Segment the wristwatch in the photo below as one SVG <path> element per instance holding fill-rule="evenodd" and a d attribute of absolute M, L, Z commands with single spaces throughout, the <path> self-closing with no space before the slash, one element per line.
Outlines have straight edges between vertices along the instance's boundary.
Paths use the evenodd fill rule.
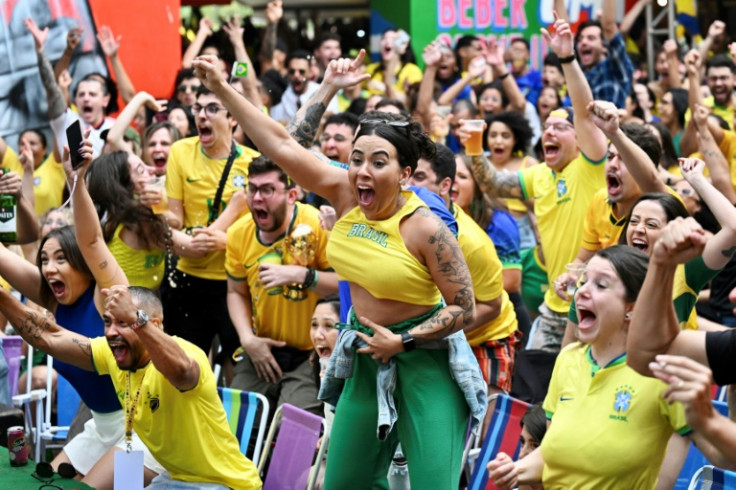
<path fill-rule="evenodd" d="M 137 312 L 137 318 L 135 322 L 129 325 L 132 330 L 136 331 L 148 323 L 150 319 L 148 315 L 144 309 L 138 309 Z"/>
<path fill-rule="evenodd" d="M 402 333 L 401 336 L 403 346 L 405 352 L 409 352 L 415 349 L 416 345 L 415 340 L 408 331 Z"/>

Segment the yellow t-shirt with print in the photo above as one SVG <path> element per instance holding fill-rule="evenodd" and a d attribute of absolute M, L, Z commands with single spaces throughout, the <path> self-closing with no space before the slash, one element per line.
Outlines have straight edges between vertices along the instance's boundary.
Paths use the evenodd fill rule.
<path fill-rule="evenodd" d="M 408 86 L 421 82 L 423 75 L 422 70 L 416 65 L 412 63 L 408 63 L 396 68 L 394 88 L 401 93 L 405 93 Z M 379 61 L 371 64 L 366 67 L 366 73 L 370 74 L 371 78 L 366 83 L 366 89 L 370 95 L 385 95 L 385 90 L 380 90 L 370 82 L 374 82 L 385 85 L 384 78 L 384 72 Z"/>
<path fill-rule="evenodd" d="M 134 249 L 124 242 L 120 237 L 120 233 L 124 226 L 121 224 L 116 227 L 112 238 L 107 245 L 110 251 L 124 272 L 129 282 L 130 286 L 139 286 L 154 290 L 158 289 L 162 280 L 163 280 L 166 254 L 163 250 L 157 249 Z"/>
<path fill-rule="evenodd" d="M 34 186 L 35 214 L 40 217 L 44 213 L 50 209 L 58 207 L 62 204 L 64 190 L 66 183 L 66 176 L 61 163 L 56 161 L 53 152 L 34 170 Z M 2 168 L 7 168 L 17 173 L 22 177 L 24 173 L 18 155 L 9 147 L 8 147 L 3 158 Z"/>
<path fill-rule="evenodd" d="M 207 227 L 212 206 L 227 159 L 212 159 L 205 154 L 199 141 L 199 136 L 178 140 L 171 146 L 166 169 L 166 191 L 169 198 L 182 201 L 184 214 L 183 228 Z M 225 250 L 207 254 L 204 258 L 180 257 L 177 267 L 180 271 L 202 279 L 217 280 L 227 280 L 224 267 Z M 260 154 L 252 149 L 237 145 L 238 154 L 234 161 L 223 190 L 220 208 L 216 214 L 219 215 L 226 206 L 234 192 L 247 186 L 249 163 Z"/>
<path fill-rule="evenodd" d="M 547 490 L 576 488 L 615 489 L 629 488 L 634 489 L 654 488 L 670 437 L 674 431 L 686 436 L 691 431 L 686 423 L 683 405 L 678 402 L 671 404 L 661 396 L 668 386 L 658 379 L 642 376 L 627 366 L 625 353 L 605 366 L 598 366 L 590 352 L 590 347 L 577 342 L 563 349 L 558 355 L 543 407 L 551 423 L 541 444 L 544 463 L 542 482 Z M 596 457 L 581 457 L 583 453 Z"/>
<path fill-rule="evenodd" d="M 171 337 L 199 367 L 199 378 L 195 387 L 183 392 L 173 386 L 151 362 L 141 369 L 130 371 L 120 369 L 105 338 L 99 337 L 91 340 L 91 348 L 94 367 L 100 375 L 109 375 L 122 406 L 126 407 L 126 379 L 129 375 L 130 390 L 128 403 L 132 403 L 136 392 L 141 390 L 133 421 L 133 428 L 154 457 L 170 474 L 172 479 L 190 482 L 208 482 L 217 483 L 233 489 L 261 489 L 262 485 L 255 465 L 240 452 L 238 441 L 231 433 L 225 411 L 217 393 L 216 381 L 205 353 L 193 344 L 177 337 Z M 142 328 L 157 328 L 150 323 Z"/>
<path fill-rule="evenodd" d="M 305 350 L 313 349 L 310 337 L 311 319 L 316 303 L 320 296 L 311 290 L 302 291 L 302 297 L 289 295 L 298 293 L 288 286 L 282 286 L 282 294 L 271 294 L 262 287 L 258 271 L 259 260 L 265 255 L 275 253 L 281 256 L 284 264 L 293 264 L 304 265 L 319 270 L 329 269 L 326 253 L 326 249 L 329 233 L 321 227 L 318 209 L 297 202 L 287 231 L 287 235 L 305 226 L 311 227 L 310 252 L 305 254 L 308 261 L 304 263 L 289 253 L 283 235 L 271 244 L 262 243 L 258 236 L 258 228 L 250 213 L 241 218 L 228 229 L 225 267 L 229 278 L 236 281 L 247 281 L 251 297 L 252 315 L 252 324 L 257 336 L 285 342 L 290 347 Z"/>
<path fill-rule="evenodd" d="M 565 269 L 565 265 L 576 257 L 581 240 L 584 221 L 588 206 L 596 192 L 605 186 L 604 159 L 599 162 L 593 162 L 581 153 L 560 172 L 554 171 L 545 164 L 535 165 L 517 172 L 524 200 L 534 199 L 534 210 L 548 272 L 549 287 L 545 295 L 545 304 L 552 310 L 560 314 L 567 314 L 570 303 L 556 296 L 552 283 Z"/>
<path fill-rule="evenodd" d="M 462 251 L 469 269 L 473 286 L 473 290 L 477 301 L 489 301 L 501 296 L 501 307 L 498 317 L 466 333 L 468 343 L 472 346 L 477 346 L 489 341 L 506 338 L 519 328 L 515 312 L 507 293 L 503 288 L 502 264 L 496 252 L 494 244 L 485 232 L 470 216 L 457 206 L 453 206 L 453 214 L 456 219 L 458 227 L 458 242 Z"/>

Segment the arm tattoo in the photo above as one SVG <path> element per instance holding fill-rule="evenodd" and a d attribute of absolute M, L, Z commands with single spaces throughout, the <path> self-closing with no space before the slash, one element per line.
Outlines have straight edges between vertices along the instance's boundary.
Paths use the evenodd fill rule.
<path fill-rule="evenodd" d="M 514 171 L 513 173 L 504 171 L 500 172 L 495 170 L 485 156 L 481 155 L 471 156 L 472 164 L 472 171 L 479 186 L 483 192 L 500 197 L 511 198 L 523 198 L 518 175 Z"/>
<path fill-rule="evenodd" d="M 84 354 L 88 355 L 91 360 L 92 358 L 91 346 L 90 343 L 77 338 L 72 338 L 72 342 L 77 345 Z"/>
<path fill-rule="evenodd" d="M 57 85 L 53 69 L 44 51 L 37 52 L 37 58 L 40 76 L 47 95 L 48 109 L 48 115 L 50 120 L 57 118 L 66 111 L 66 100 L 59 86 Z"/>
<path fill-rule="evenodd" d="M 107 268 L 108 264 L 108 262 L 106 261 L 102 261 L 99 265 L 100 269 L 104 269 Z"/>
<path fill-rule="evenodd" d="M 287 130 L 291 136 L 303 147 L 308 149 L 312 146 L 316 134 L 319 127 L 322 116 L 326 110 L 325 104 L 321 102 L 307 105 L 302 118 L 298 112 L 294 119 L 287 126 Z"/>
<path fill-rule="evenodd" d="M 721 250 L 722 255 L 726 258 L 731 258 L 736 252 L 736 246 L 733 246 L 728 249 L 725 249 Z"/>
<path fill-rule="evenodd" d="M 441 219 L 425 208 L 418 208 L 417 214 L 430 217 L 441 224 L 435 233 L 429 237 L 429 243 L 436 246 L 434 253 L 438 263 L 439 273 L 445 277 L 448 282 L 459 286 L 453 299 L 453 303 L 419 326 L 419 330 L 423 333 L 418 337 L 417 341 L 442 338 L 471 323 L 473 318 L 474 293 L 472 287 L 472 282 L 459 245 Z"/>
<path fill-rule="evenodd" d="M 36 348 L 38 342 L 42 337 L 44 332 L 50 331 L 51 325 L 49 318 L 51 314 L 47 311 L 42 314 L 26 308 L 21 314 L 20 317 L 11 322 L 21 336 Z"/>
<path fill-rule="evenodd" d="M 268 23 L 266 27 L 266 31 L 264 35 L 263 44 L 261 51 L 261 56 L 269 60 L 272 59 L 275 47 L 277 35 L 277 28 L 276 24 L 272 24 Z"/>

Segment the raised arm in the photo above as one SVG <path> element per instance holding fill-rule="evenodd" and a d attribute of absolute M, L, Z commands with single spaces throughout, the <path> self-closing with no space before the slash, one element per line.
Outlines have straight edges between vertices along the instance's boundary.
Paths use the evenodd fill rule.
<path fill-rule="evenodd" d="M 641 147 L 636 144 L 621 130 L 618 109 L 613 103 L 605 101 L 594 101 L 589 104 L 587 108 L 590 116 L 595 125 L 600 129 L 616 148 L 627 169 L 644 193 L 652 192 L 667 193 L 667 188 L 660 178 L 655 164 Z"/>
<path fill-rule="evenodd" d="M 326 110 L 327 106 L 339 90 L 358 85 L 370 78 L 369 74 L 360 73 L 359 69 L 365 56 L 365 50 L 361 50 L 355 59 L 345 58 L 330 61 L 326 68 L 322 83 L 314 94 L 297 112 L 293 119 L 287 124 L 286 129 L 292 138 L 304 148 L 308 149 L 312 148 L 315 137 L 320 125 L 321 119 Z"/>
<path fill-rule="evenodd" d="M 691 50 L 685 56 L 684 60 L 687 72 L 687 78 L 690 89 L 688 93 L 688 104 L 692 115 L 696 110 L 698 105 L 703 105 L 703 98 L 700 89 L 700 83 L 701 77 L 700 73 L 702 62 L 700 55 L 696 50 Z M 683 156 L 689 155 L 697 150 L 697 129 L 692 117 L 684 129 L 683 135 L 680 141 L 680 149 Z"/>
<path fill-rule="evenodd" d="M 713 270 L 722 269 L 730 260 L 736 250 L 736 207 L 703 176 L 705 161 L 695 158 L 680 159 L 680 165 L 683 176 L 707 205 L 722 228 L 708 241 L 703 251 L 703 260 L 708 267 Z"/>
<path fill-rule="evenodd" d="M 676 41 L 672 39 L 669 39 L 664 42 L 663 47 L 665 51 L 668 64 L 669 88 L 684 88 L 680 73 L 679 72 L 679 65 L 680 61 L 678 55 L 678 46 Z"/>
<path fill-rule="evenodd" d="M 647 5 L 651 4 L 653 0 L 638 0 L 630 10 L 625 14 L 619 27 L 619 29 L 623 36 L 627 36 L 632 27 L 638 18 L 642 13 Z"/>
<path fill-rule="evenodd" d="M 68 69 L 74 52 L 77 47 L 80 43 L 82 39 L 82 27 L 76 26 L 70 29 L 67 33 L 67 38 L 66 47 L 61 57 L 54 66 L 54 76 L 58 79 L 62 72 Z"/>
<path fill-rule="evenodd" d="M 602 32 L 604 38 L 607 42 L 614 37 L 619 31 L 616 21 L 616 0 L 602 0 L 601 24 Z"/>
<path fill-rule="evenodd" d="M 166 100 L 158 101 L 151 95 L 143 91 L 136 94 L 125 107 L 119 115 L 110 129 L 106 141 L 110 145 L 113 150 L 128 151 L 129 147 L 125 145 L 123 137 L 126 129 L 130 126 L 136 115 L 142 106 L 146 106 L 157 113 L 166 110 Z"/>
<path fill-rule="evenodd" d="M 431 109 L 434 98 L 435 82 L 437 71 L 442 59 L 442 47 L 439 42 L 433 41 L 426 46 L 423 51 L 422 56 L 424 64 L 424 76 L 421 81 L 418 93 L 416 111 L 422 118 L 421 122 L 425 127 L 429 127 L 431 116 Z"/>
<path fill-rule="evenodd" d="M 526 107 L 526 99 L 517 84 L 515 79 L 508 69 L 506 64 L 504 55 L 505 49 L 503 45 L 499 43 L 494 39 L 490 39 L 485 54 L 485 58 L 488 65 L 492 67 L 494 80 L 501 80 L 501 84 L 509 100 L 509 110 L 513 110 L 523 114 Z"/>
<path fill-rule="evenodd" d="M 674 353 L 691 357 L 705 364 L 705 343 L 700 344 L 696 341 L 691 342 L 687 339 L 702 332 L 681 332 L 672 301 L 672 294 L 675 271 L 678 264 L 684 263 L 701 254 L 705 246 L 706 237 L 702 229 L 693 218 L 677 218 L 667 224 L 660 237 L 655 243 L 646 276 L 633 311 L 627 338 L 627 364 L 644 376 L 653 376 L 649 365 L 659 354 Z"/>
<path fill-rule="evenodd" d="M 17 334 L 21 335 L 23 339 L 35 348 L 44 352 L 63 362 L 74 365 L 82 369 L 94 371 L 91 352 L 89 338 L 65 329 L 56 324 L 52 314 L 47 311 L 40 312 L 21 303 L 8 292 L 0 287 L 0 311 L 12 324 Z"/>
<path fill-rule="evenodd" d="M 124 102 L 127 103 L 133 98 L 136 93 L 135 88 L 126 71 L 118 55 L 122 36 L 115 37 L 111 29 L 107 26 L 103 25 L 98 33 L 97 37 L 103 51 L 110 61 L 116 80 L 119 92 Z"/>
<path fill-rule="evenodd" d="M 199 381 L 200 371 L 199 364 L 187 354 L 183 348 L 170 336 L 163 331 L 162 320 L 155 317 L 155 312 L 147 311 L 150 318 L 146 324 L 139 326 L 135 332 L 145 347 L 155 367 L 173 386 L 181 391 L 186 391 L 195 387 Z M 137 312 L 138 308 L 133 301 L 128 287 L 118 285 L 102 291 L 104 297 L 104 319 L 107 328 L 112 317 L 119 322 L 117 328 L 128 328 L 137 321 Z"/>
<path fill-rule="evenodd" d="M 195 73 L 209 89 L 217 95 L 227 109 L 231 112 L 247 135 L 262 152 L 276 163 L 300 185 L 324 197 L 344 211 L 353 203 L 351 193 L 346 184 L 347 176 L 344 170 L 329 165 L 304 148 L 292 138 L 284 127 L 257 109 L 234 90 L 222 77 L 215 64 L 216 58 L 212 56 L 200 56 L 193 63 Z"/>
<path fill-rule="evenodd" d="M 194 40 L 188 46 L 182 58 L 182 68 L 192 68 L 192 62 L 198 55 L 207 38 L 213 34 L 212 27 L 212 20 L 206 18 L 202 18 L 199 23 L 197 33 Z"/>
<path fill-rule="evenodd" d="M 697 127 L 698 137 L 698 146 L 701 154 L 709 170 L 712 183 L 715 188 L 723 194 L 730 203 L 736 205 L 736 191 L 733 186 L 730 171 L 729 164 L 719 147 L 712 133 L 709 124 L 710 109 L 702 105 L 698 105 L 692 113 L 692 119 Z"/>
<path fill-rule="evenodd" d="M 715 20 L 709 27 L 706 37 L 700 44 L 698 47 L 698 52 L 702 61 L 708 59 L 709 52 L 714 42 L 724 36 L 726 29 L 726 24 L 720 20 Z M 699 73 L 699 77 L 703 77 L 703 68 L 701 65 Z"/>
<path fill-rule="evenodd" d="M 259 55 L 261 59 L 261 70 L 263 74 L 269 69 L 275 69 L 280 72 L 284 66 L 278 66 L 274 58 L 274 53 L 277 40 L 277 36 L 278 24 L 283 16 L 283 8 L 281 0 L 273 0 L 267 4 L 265 11 L 267 22 L 262 41 L 261 48 Z"/>
<path fill-rule="evenodd" d="M 471 169 L 478 185 L 482 192 L 499 197 L 525 199 L 523 194 L 519 177 L 518 172 L 510 172 L 505 170 L 499 171 L 492 165 L 485 155 L 474 155 L 469 157 L 471 161 Z M 469 138 L 470 132 L 466 123 L 463 120 L 457 132 L 458 138 L 464 146 Z"/>
<path fill-rule="evenodd" d="M 575 130 L 578 135 L 586 135 L 577 139 L 579 148 L 586 157 L 594 161 L 600 161 L 606 156 L 608 144 L 604 135 L 596 126 L 587 110 L 588 105 L 593 101 L 591 89 L 577 60 L 573 57 L 570 61 L 562 63 L 563 71 L 574 110 L 574 120 Z M 545 27 L 541 29 L 544 38 L 551 48 L 560 59 L 569 59 L 574 55 L 573 40 L 573 35 L 568 23 L 558 17 L 556 12 L 552 35 Z"/>
<path fill-rule="evenodd" d="M 444 91 L 439 97 L 437 101 L 438 105 L 451 105 L 455 99 L 462 91 L 465 87 L 473 83 L 477 78 L 481 77 L 490 79 L 491 72 L 483 56 L 479 55 L 469 63 L 467 72 L 463 77 L 459 79 Z M 475 97 L 474 92 L 471 92 L 471 97 Z"/>
<path fill-rule="evenodd" d="M 232 19 L 228 20 L 221 28 L 227 34 L 233 48 L 236 62 L 244 63 L 248 66 L 246 76 L 240 78 L 240 82 L 243 89 L 243 95 L 257 108 L 262 109 L 262 101 L 259 94 L 257 86 L 257 78 L 253 63 L 247 53 L 243 39 L 244 29 L 241 25 L 241 19 L 239 15 L 235 15 Z"/>
<path fill-rule="evenodd" d="M 78 170 L 72 170 L 69 155 L 69 149 L 65 148 L 63 164 L 69 183 L 73 190 L 72 195 L 72 205 L 76 239 L 80 250 L 96 282 L 95 295 L 95 304 L 101 315 L 103 311 L 103 299 L 100 293 L 101 288 L 108 288 L 114 285 L 121 285 L 128 286 L 128 280 L 125 274 L 108 248 L 103 236 L 101 225 L 95 208 L 84 181 L 84 176 L 92 158 L 92 146 L 90 140 L 85 140 L 80 152 L 86 160 Z"/>

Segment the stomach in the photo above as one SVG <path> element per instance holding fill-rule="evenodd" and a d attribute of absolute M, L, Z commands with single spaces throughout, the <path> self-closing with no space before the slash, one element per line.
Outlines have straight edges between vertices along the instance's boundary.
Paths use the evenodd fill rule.
<path fill-rule="evenodd" d="M 378 324 L 384 326 L 396 324 L 422 315 L 434 308 L 437 304 L 427 305 L 419 305 L 388 299 L 383 299 L 377 298 L 372 295 L 365 289 L 356 283 L 350 282 L 350 288 L 353 308 L 357 318 L 365 317 Z"/>

